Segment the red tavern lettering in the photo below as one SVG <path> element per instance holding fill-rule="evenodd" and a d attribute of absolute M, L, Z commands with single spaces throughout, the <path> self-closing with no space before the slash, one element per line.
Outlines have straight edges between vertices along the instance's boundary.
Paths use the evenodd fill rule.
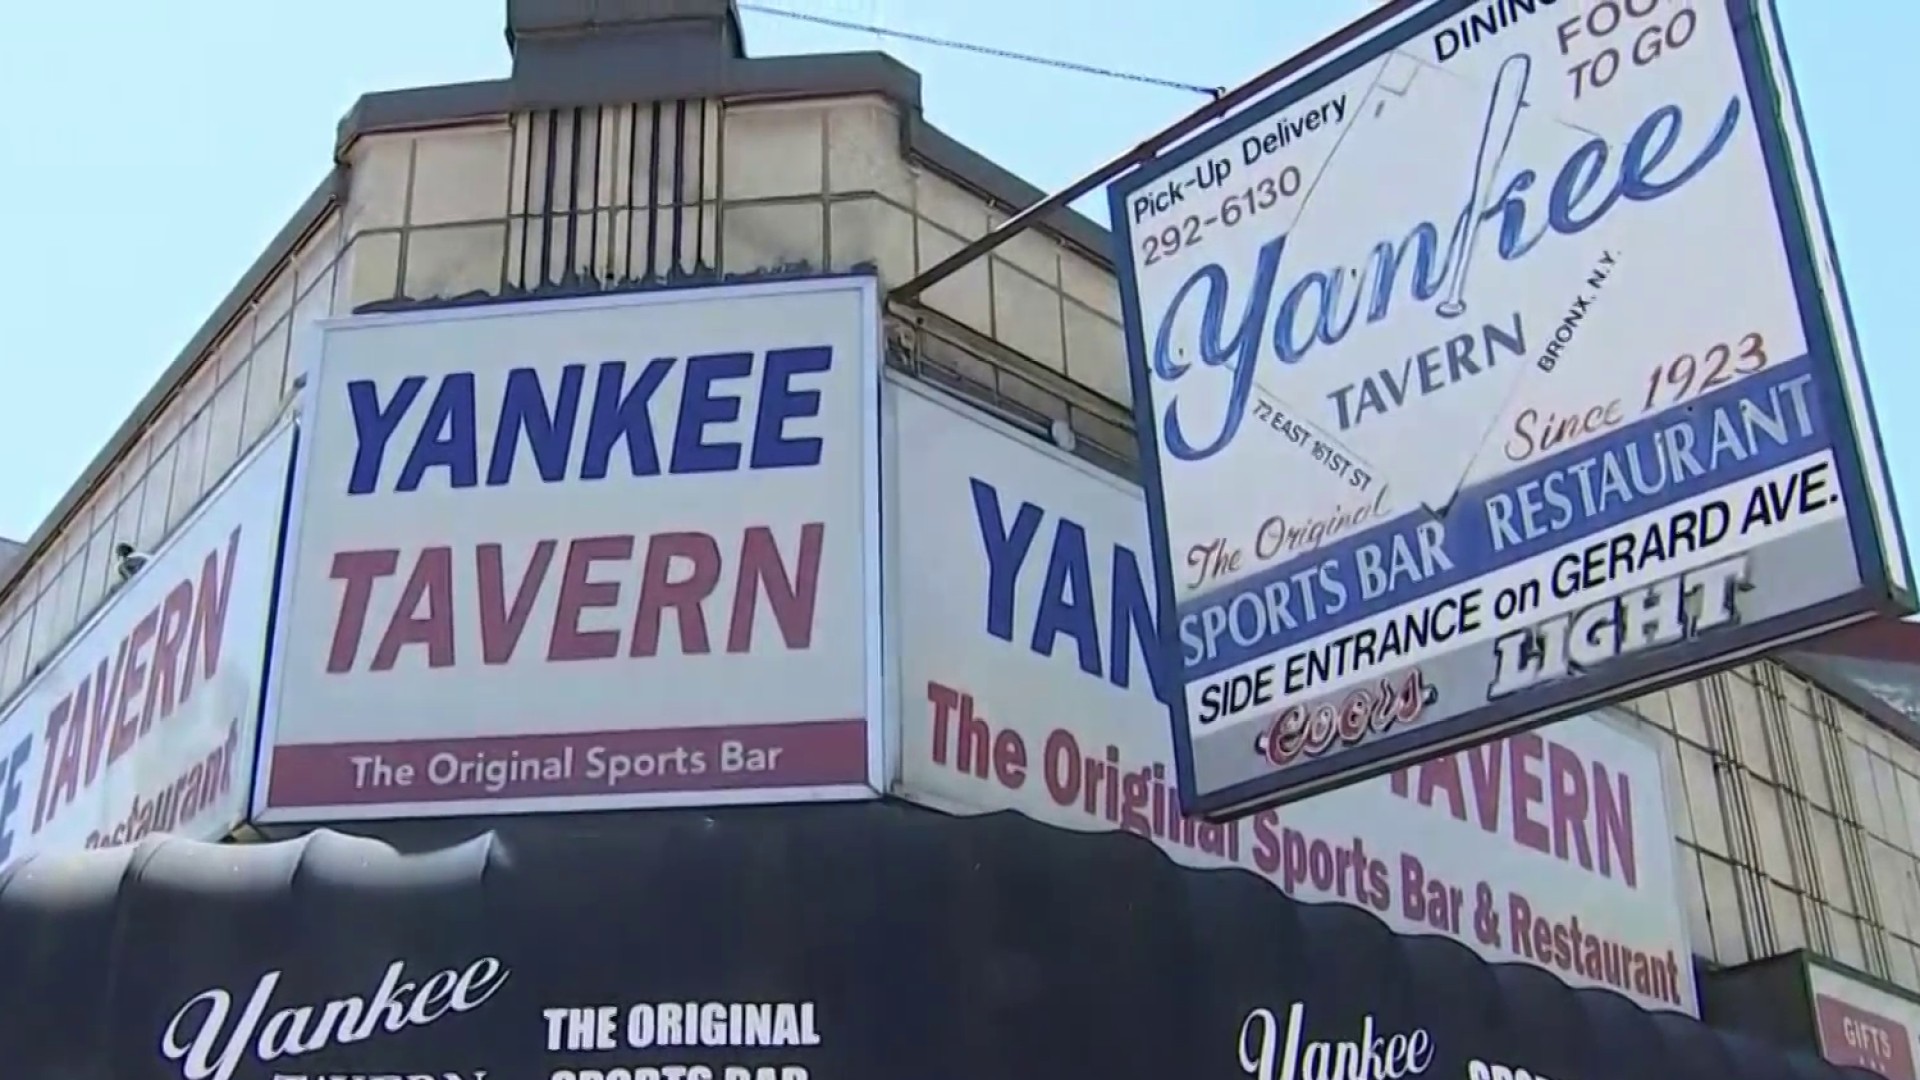
<path fill-rule="evenodd" d="M 1638 888 L 1637 843 L 1633 813 L 1632 779 L 1629 774 L 1598 760 L 1586 760 L 1575 749 L 1532 731 L 1451 754 L 1437 756 L 1391 774 L 1390 786 L 1393 793 L 1475 825 L 1491 835 L 1508 834 L 1514 842 L 1630 887 Z"/>
<path fill-rule="evenodd" d="M 736 541 L 697 531 L 539 540 L 522 567 L 513 565 L 498 542 L 467 547 L 433 546 L 410 552 L 386 549 L 335 552 L 330 577 L 344 584 L 325 669 L 330 673 L 391 671 L 407 647 L 420 646 L 426 668 L 444 668 L 456 665 L 455 609 L 477 613 L 481 663 L 500 666 L 514 659 L 537 603 L 553 605 L 552 627 L 546 643 L 528 642 L 527 652 L 543 651 L 547 662 L 656 657 L 669 648 L 670 628 L 677 629 L 680 655 L 710 655 L 718 644 L 733 655 L 754 649 L 757 615 L 763 608 L 772 616 L 781 644 L 793 651 L 810 649 L 826 525 L 812 521 L 801 526 L 791 561 L 771 525 L 748 526 Z M 627 630 L 587 629 L 581 622 L 597 609 L 615 609 Z M 378 636 L 369 658 L 362 639 Z M 405 576 L 396 598 L 391 584 Z"/>
<path fill-rule="evenodd" d="M 53 707 L 44 726 L 45 761 L 33 825 L 36 834 L 97 779 L 103 767 L 111 767 L 156 727 L 189 702 L 196 687 L 210 683 L 218 671 L 231 583 L 242 531 L 236 526 L 224 546 L 207 552 L 198 576 L 181 579 L 153 609 L 146 611 L 110 657 L 103 653 L 96 668 Z"/>

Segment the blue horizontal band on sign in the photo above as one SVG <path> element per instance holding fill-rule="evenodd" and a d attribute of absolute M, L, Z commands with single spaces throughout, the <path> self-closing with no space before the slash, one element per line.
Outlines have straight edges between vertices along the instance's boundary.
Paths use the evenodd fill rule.
<path fill-rule="evenodd" d="M 1552 549 L 1830 447 L 1832 442 L 1810 357 L 1800 357 L 1556 455 L 1461 492 L 1445 518 L 1444 551 L 1452 565 L 1408 585 L 1368 594 L 1362 587 L 1359 554 L 1368 549 L 1389 561 L 1396 545 L 1419 557 L 1419 530 L 1438 519 L 1419 510 L 1181 604 L 1178 612 L 1184 674 L 1188 682 L 1229 669 L 1519 562 Z M 1631 454 L 1644 465 L 1662 463 L 1675 440 L 1689 443 L 1696 459 L 1709 453 L 1721 424 L 1732 423 L 1736 434 L 1745 429 L 1742 417 L 1775 415 L 1796 392 L 1804 405 L 1804 423 L 1783 438 L 1741 445 L 1741 456 L 1675 482 L 1661 465 L 1665 482 L 1655 494 L 1634 493 L 1587 512 L 1577 489 L 1569 492 L 1568 478 Z M 1321 589 L 1316 617 L 1296 618 L 1292 626 L 1262 619 L 1265 628 L 1240 640 L 1228 632 L 1211 654 L 1195 648 L 1205 612 L 1225 607 L 1229 622 L 1252 611 L 1258 617 L 1269 609 L 1269 591 L 1283 586 L 1292 593 L 1302 575 L 1310 575 L 1306 587 Z M 1516 508 L 1527 492 L 1537 493 L 1557 476 L 1571 508 L 1564 522 L 1496 548 L 1490 508 L 1497 501 Z"/>

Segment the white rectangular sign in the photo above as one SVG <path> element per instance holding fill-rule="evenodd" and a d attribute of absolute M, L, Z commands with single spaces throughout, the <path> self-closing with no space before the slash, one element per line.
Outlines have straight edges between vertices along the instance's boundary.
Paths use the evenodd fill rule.
<path fill-rule="evenodd" d="M 918 390 L 889 386 L 890 565 L 900 568 L 890 582 L 897 621 L 903 795 L 953 812 L 1011 810 L 1068 829 L 1138 833 L 1184 866 L 1247 870 L 1299 900 L 1363 906 L 1401 932 L 1448 935 L 1490 960 L 1533 962 L 1575 985 L 1612 987 L 1646 1006 L 1696 1013 L 1695 987 L 1657 750 L 1610 722 L 1586 717 L 1430 760 L 1402 772 L 1239 821 L 1210 823 L 1182 815 L 1173 786 L 1164 700 L 1176 686 L 1151 658 L 1154 623 L 1144 508 L 1137 490 Z"/>
<path fill-rule="evenodd" d="M 1866 393 L 1771 11 L 1765 0 L 1439 3 L 1392 3 L 1307 51 L 1269 97 L 1119 181 L 1111 190 L 1154 543 L 1181 690 L 1172 699 L 1180 788 L 1186 805 L 1215 818 L 1310 795 L 1717 665 L 1881 609 L 1910 608 L 1909 578 Z"/>
<path fill-rule="evenodd" d="M 870 797 L 882 777 L 877 662 L 877 305 L 869 278 L 824 278 L 356 317 L 328 325 L 302 408 L 306 442 L 299 463 L 255 811 L 265 821 L 281 821 Z"/>
<path fill-rule="evenodd" d="M 281 523 L 295 438 L 291 424 L 269 436 L 114 596 L 0 716 L 0 868 L 26 854 L 128 845 L 152 833 L 171 833 L 204 840 L 221 840 L 244 820 L 260 708 Z"/>

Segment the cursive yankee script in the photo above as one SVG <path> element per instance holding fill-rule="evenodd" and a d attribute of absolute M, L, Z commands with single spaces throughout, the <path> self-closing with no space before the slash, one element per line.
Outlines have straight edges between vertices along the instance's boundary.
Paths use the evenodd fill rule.
<path fill-rule="evenodd" d="M 373 994 L 338 997 L 319 1004 L 277 1005 L 273 998 L 284 973 L 275 969 L 262 974 L 235 1018 L 235 995 L 222 987 L 206 990 L 192 997 L 173 1015 L 162 1036 L 161 1049 L 167 1059 L 179 1064 L 183 1080 L 232 1080 L 241 1061 L 249 1055 L 264 1063 L 319 1051 L 333 1045 L 357 1043 L 380 1033 L 427 1025 L 449 1014 L 469 1012 L 492 997 L 508 979 L 509 969 L 496 957 L 480 957 L 462 969 L 443 969 L 417 981 L 408 979 L 404 960 L 390 962 Z"/>
<path fill-rule="evenodd" d="M 1376 1031 L 1373 1014 L 1363 1016 L 1357 1038 L 1321 1040 L 1308 1039 L 1305 1004 L 1296 1002 L 1289 1008 L 1284 1033 L 1271 1009 L 1256 1008 L 1244 1019 L 1239 1038 L 1239 1062 L 1244 1072 L 1255 1080 L 1408 1080 L 1425 1072 L 1432 1063 L 1434 1052 L 1430 1035 L 1425 1029 L 1388 1034 Z"/>
<path fill-rule="evenodd" d="M 1695 142 L 1681 105 L 1668 103 L 1642 117 L 1620 148 L 1596 134 L 1553 168 L 1543 196 L 1535 187 L 1543 177 L 1531 166 L 1506 167 L 1507 144 L 1487 145 L 1487 131 L 1509 129 L 1514 116 L 1495 117 L 1466 161 L 1487 163 L 1487 178 L 1437 222 L 1419 221 L 1402 238 L 1382 238 L 1365 248 L 1358 267 L 1321 266 L 1299 274 L 1281 272 L 1288 234 L 1269 239 L 1258 251 L 1249 275 L 1212 262 L 1197 268 L 1172 294 L 1149 341 L 1152 374 L 1162 385 L 1161 441 L 1168 453 L 1181 460 L 1204 460 L 1231 445 L 1250 405 L 1256 370 L 1265 350 L 1282 366 L 1303 363 L 1317 346 L 1335 346 L 1357 325 L 1385 320 L 1402 291 L 1417 303 L 1460 292 L 1481 222 L 1493 228 L 1493 249 L 1502 261 L 1521 260 L 1547 235 L 1575 236 L 1623 206 L 1660 200 L 1690 183 L 1718 159 L 1736 131 L 1744 108 L 1741 97 L 1731 96 L 1703 140 Z M 1175 387 L 1193 367 L 1190 356 L 1207 369 L 1227 368 L 1230 395 L 1218 424 L 1198 436 L 1184 424 Z M 1510 92 L 1494 91 L 1489 110 L 1520 110 L 1530 69 L 1522 64 Z M 1198 304 L 1197 340 L 1174 340 L 1181 314 Z M 1230 314 L 1229 292 L 1237 288 L 1239 311 Z"/>

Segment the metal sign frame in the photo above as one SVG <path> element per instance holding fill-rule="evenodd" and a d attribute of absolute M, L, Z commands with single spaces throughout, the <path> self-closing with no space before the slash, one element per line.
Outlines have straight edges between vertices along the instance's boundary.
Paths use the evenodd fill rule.
<path fill-rule="evenodd" d="M 1912 578 L 1857 349 L 1856 340 L 1772 0 L 1724 0 L 1785 252 L 1841 490 L 1859 586 L 1812 606 L 1618 658 L 1590 671 L 1245 781 L 1203 789 L 1196 774 L 1181 649 L 1154 390 L 1134 262 L 1135 235 L 1127 211 L 1129 197 L 1363 66 L 1479 6 L 1467 0 L 1399 0 L 1308 49 L 1301 59 L 1328 57 L 1297 80 L 1118 180 L 1109 189 L 1133 390 L 1133 406 L 1148 501 L 1164 660 L 1182 688 L 1170 709 L 1182 803 L 1188 812 L 1223 821 L 1384 773 L 1414 761 L 1538 726 L 1577 712 L 1725 667 L 1777 646 L 1881 613 L 1906 613 L 1914 609 Z"/>

